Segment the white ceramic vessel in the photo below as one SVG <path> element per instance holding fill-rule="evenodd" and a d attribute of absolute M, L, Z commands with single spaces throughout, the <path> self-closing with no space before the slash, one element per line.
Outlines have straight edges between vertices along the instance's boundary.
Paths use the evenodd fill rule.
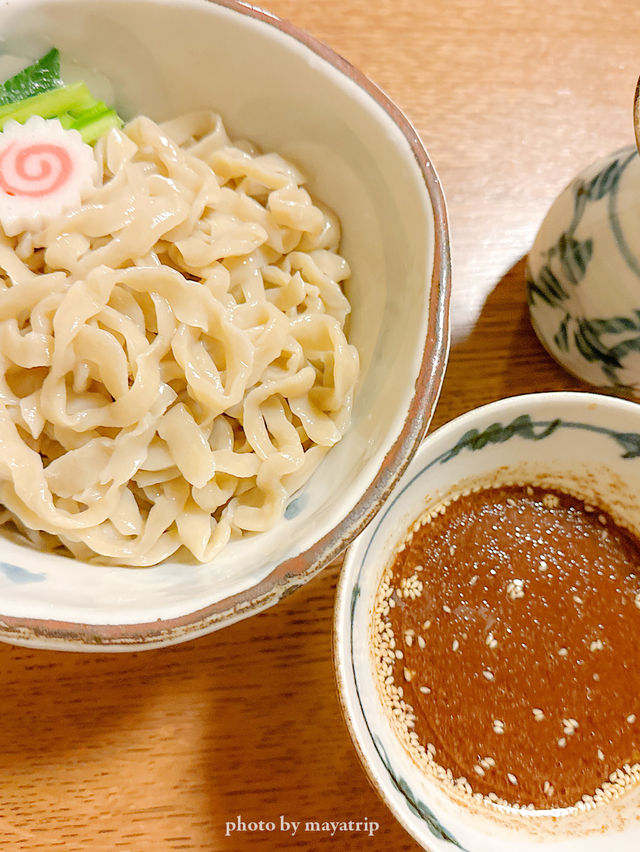
<path fill-rule="evenodd" d="M 350 431 L 288 507 L 285 519 L 269 532 L 230 545 L 212 564 L 196 565 L 173 559 L 147 570 L 93 566 L 62 557 L 38 553 L 8 541 L 0 541 L 0 640 L 74 650 L 114 650 L 152 647 L 185 640 L 264 609 L 307 580 L 336 556 L 376 513 L 409 460 L 426 429 L 440 389 L 448 346 L 449 251 L 445 206 L 439 182 L 423 146 L 406 119 L 373 84 L 333 52 L 293 26 L 255 8 L 228 0 L 8 0 L 0 5 L 0 51 L 32 59 L 54 45 L 60 49 L 67 68 L 91 69 L 92 77 L 109 81 L 118 109 L 125 118 L 144 112 L 159 121 L 196 107 L 209 106 L 221 113 L 232 137 L 249 138 L 266 150 L 275 150 L 299 164 L 308 177 L 311 191 L 337 212 L 343 225 L 343 250 L 354 272 L 348 292 L 353 308 L 350 337 L 360 351 L 362 367 Z"/>
<path fill-rule="evenodd" d="M 636 395 L 640 394 L 640 170 L 640 158 L 635 147 L 627 147 L 599 160 L 579 174 L 556 199 L 543 221 L 528 258 L 527 270 L 529 307 L 533 327 L 548 352 L 572 374 L 595 386 L 609 387 Z"/>
<path fill-rule="evenodd" d="M 466 483 L 509 479 L 538 482 L 548 487 L 570 488 L 602 505 L 634 531 L 640 531 L 640 410 L 635 403 L 592 394 L 552 393 L 513 397 L 478 409 L 460 417 L 427 437 L 382 511 L 348 551 L 340 581 L 335 614 L 335 661 L 340 697 L 350 733 L 369 778 L 402 825 L 428 852 L 534 852 L 542 847 L 559 852 L 636 852 L 640 847 L 640 786 L 635 786 L 618 799 L 588 811 L 555 810 L 531 812 L 481 803 L 459 797 L 420 770 L 398 739 L 384 709 L 374 677 L 370 637 L 374 604 L 380 579 L 413 522 L 430 506 L 457 492 Z"/>

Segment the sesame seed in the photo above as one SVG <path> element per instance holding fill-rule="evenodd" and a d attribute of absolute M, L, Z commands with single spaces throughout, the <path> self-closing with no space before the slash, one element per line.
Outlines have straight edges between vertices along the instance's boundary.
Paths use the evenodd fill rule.
<path fill-rule="evenodd" d="M 634 597 L 634 602 L 636 607 L 639 608 L 640 608 L 640 592 L 637 592 Z"/>
<path fill-rule="evenodd" d="M 590 651 L 602 650 L 604 647 L 602 640 L 598 639 L 594 640 L 590 643 Z"/>
<path fill-rule="evenodd" d="M 598 758 L 600 761 L 604 761 L 605 757 L 605 756 L 602 750 L 600 749 L 598 749 L 597 754 Z"/>
<path fill-rule="evenodd" d="M 442 608 L 445 613 L 451 613 L 452 610 L 451 609 L 448 605 L 444 604 Z"/>
<path fill-rule="evenodd" d="M 598 516 L 598 520 L 602 525 L 606 525 L 607 521 L 605 516 L 603 514 L 599 514 Z"/>
<path fill-rule="evenodd" d="M 455 547 L 452 545 L 450 545 L 449 548 L 449 552 L 452 557 L 455 553 Z"/>
<path fill-rule="evenodd" d="M 521 579 L 513 579 L 508 583 L 507 588 L 507 594 L 510 600 L 514 601 L 518 599 L 523 598 L 525 594 L 524 587 L 524 581 Z"/>
<path fill-rule="evenodd" d="M 456 639 L 454 639 L 452 645 L 452 649 L 455 653 L 459 648 L 459 641 Z"/>
<path fill-rule="evenodd" d="M 548 566 L 546 560 L 542 557 L 539 564 L 538 569 L 540 572 L 544 572 L 547 570 Z"/>
<path fill-rule="evenodd" d="M 402 659 L 404 655 L 403 656 L 403 652 L 399 649 L 396 649 L 395 651 L 395 655 L 397 659 Z"/>
<path fill-rule="evenodd" d="M 417 639 L 418 644 L 420 648 L 424 650 L 426 647 L 426 642 L 422 636 L 418 636 Z"/>
<path fill-rule="evenodd" d="M 473 586 L 473 584 L 474 586 L 479 578 L 479 575 L 474 575 L 470 578 L 469 583 L 469 585 Z M 639 596 L 640 598 L 640 594 L 639 592 Z M 640 604 L 637 605 L 640 606 Z"/>
<path fill-rule="evenodd" d="M 563 738 L 558 739 L 557 743 L 559 747 L 563 748 L 567 745 L 567 741 L 565 737 L 561 737 Z"/>
<path fill-rule="evenodd" d="M 420 686 L 419 689 L 420 692 L 424 694 L 429 694 L 431 693 L 431 689 L 429 687 L 425 686 Z"/>
<path fill-rule="evenodd" d="M 494 673 L 489 670 L 483 670 L 482 674 L 487 680 L 492 681 L 494 678 Z"/>
<path fill-rule="evenodd" d="M 573 595 L 573 601 L 578 604 L 580 605 L 584 603 L 583 599 L 577 595 Z"/>
<path fill-rule="evenodd" d="M 431 621 L 429 620 L 425 620 L 422 625 L 423 629 L 428 629 L 431 625 Z"/>
<path fill-rule="evenodd" d="M 474 765 L 474 770 L 479 776 L 483 777 L 485 774 L 485 772 L 481 765 Z"/>
<path fill-rule="evenodd" d="M 435 756 L 436 752 L 436 748 L 432 743 L 428 743 L 427 746 L 427 751 L 433 756 Z"/>
<path fill-rule="evenodd" d="M 413 642 L 413 637 L 412 635 L 407 633 L 406 635 L 405 633 L 405 642 L 408 647 L 412 647 L 411 646 Z"/>
<path fill-rule="evenodd" d="M 498 643 L 494 636 L 492 632 L 489 632 L 485 640 L 487 646 L 492 649 L 497 647 Z"/>
<path fill-rule="evenodd" d="M 406 667 L 405 667 L 403 671 L 404 677 L 407 682 L 411 681 L 413 677 L 413 672 Z"/>
<path fill-rule="evenodd" d="M 536 721 L 540 721 L 544 719 L 544 711 L 540 708 L 534 707 L 533 709 L 532 707 L 532 712 Z"/>
<path fill-rule="evenodd" d="M 562 657 L 566 657 L 568 655 L 568 651 L 567 648 L 563 647 L 558 650 L 558 655 Z"/>
<path fill-rule="evenodd" d="M 515 775 L 511 773 L 507 773 L 507 777 L 509 781 L 512 785 L 516 786 L 518 783 L 517 779 Z"/>
<path fill-rule="evenodd" d="M 628 715 L 626 721 L 630 724 L 631 724 L 635 723 L 636 719 L 636 715 L 632 713 L 633 714 Z"/>

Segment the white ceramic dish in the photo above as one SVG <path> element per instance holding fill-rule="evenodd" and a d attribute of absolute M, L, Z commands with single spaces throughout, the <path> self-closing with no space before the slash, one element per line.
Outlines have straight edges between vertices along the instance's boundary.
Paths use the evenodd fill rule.
<path fill-rule="evenodd" d="M 597 498 L 635 531 L 640 531 L 640 408 L 634 403 L 594 394 L 552 393 L 514 397 L 477 409 L 455 420 L 428 436 L 381 512 L 348 551 L 340 581 L 335 614 L 335 660 L 340 697 L 350 733 L 370 780 L 403 826 L 428 852 L 533 852 L 542 846 L 555 852 L 635 852 L 640 846 L 640 785 L 635 786 L 617 800 L 585 812 L 540 811 L 532 813 L 455 800 L 441 785 L 421 772 L 400 743 L 387 718 L 375 684 L 369 639 L 373 606 L 380 578 L 412 523 L 431 505 L 455 491 L 461 481 L 493 479 L 494 472 L 504 467 L 524 480 L 533 478 L 548 487 L 573 485 L 586 498 Z"/>
<path fill-rule="evenodd" d="M 374 85 L 324 45 L 263 11 L 228 0 L 218 3 L 188 0 L 8 0 L 0 6 L 0 51 L 34 58 L 53 45 L 80 67 L 93 69 L 111 81 L 117 107 L 126 118 L 142 112 L 159 121 L 203 105 L 213 106 L 223 117 L 232 137 L 248 138 L 297 162 L 308 176 L 312 192 L 336 210 L 343 224 L 343 250 L 354 272 L 348 293 L 354 309 L 350 337 L 360 350 L 362 369 L 350 430 L 288 509 L 285 520 L 271 531 L 230 546 L 213 564 L 185 565 L 173 560 L 151 569 L 106 568 L 35 552 L 3 540 L 0 564 L 0 639 L 45 647 L 81 650 L 137 649 L 183 641 L 263 609 L 310 578 L 341 551 L 376 513 L 424 435 L 439 392 L 448 349 L 449 251 L 444 201 L 438 179 L 419 139 L 404 117 Z"/>
<path fill-rule="evenodd" d="M 613 388 L 627 394 L 640 395 L 640 318 L 637 294 L 640 277 L 640 260 L 637 255 L 640 226 L 636 201 L 640 184 L 640 158 L 635 147 L 626 147 L 600 159 L 579 173 L 555 200 L 541 225 L 527 260 L 528 298 L 532 325 L 544 347 L 568 372 L 593 385 Z"/>

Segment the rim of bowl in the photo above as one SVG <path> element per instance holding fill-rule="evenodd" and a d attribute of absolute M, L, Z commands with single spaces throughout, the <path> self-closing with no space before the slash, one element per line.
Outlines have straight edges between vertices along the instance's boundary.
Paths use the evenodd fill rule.
<path fill-rule="evenodd" d="M 368 781 L 395 818 L 415 841 L 427 852 L 433 852 L 433 847 L 423 833 L 414 828 L 401 810 L 390 799 L 384 782 L 380 777 L 367 751 L 371 749 L 377 754 L 374 744 L 362 741 L 356 731 L 356 717 L 361 717 L 368 731 L 369 725 L 363 708 L 359 701 L 354 704 L 347 697 L 347 668 L 351 666 L 355 684 L 355 672 L 350 638 L 344 635 L 341 626 L 341 619 L 352 594 L 355 566 L 349 563 L 350 555 L 355 551 L 355 545 L 347 551 L 343 568 L 338 579 L 333 617 L 333 664 L 339 704 L 351 740 Z M 542 391 L 506 397 L 474 408 L 445 423 L 429 435 L 429 443 L 436 442 L 451 429 L 461 430 L 470 426 L 479 418 L 491 414 L 521 408 L 526 402 L 536 407 L 557 400 L 572 406 L 581 405 L 588 407 L 595 404 L 610 409 L 614 414 L 616 410 L 636 410 L 640 421 L 640 409 L 635 401 L 590 391 Z M 420 449 L 425 452 L 426 442 Z M 423 476 L 423 470 L 415 476 Z M 347 648 L 351 651 L 346 658 Z"/>
<path fill-rule="evenodd" d="M 76 650 L 139 650 L 178 643 L 210 632 L 268 608 L 310 580 L 341 553 L 376 515 L 411 460 L 429 425 L 442 386 L 449 348 L 449 309 L 451 282 L 451 260 L 446 202 L 439 178 L 424 145 L 410 121 L 380 88 L 338 53 L 302 29 L 270 12 L 241 0 L 206 0 L 212 5 L 220 6 L 265 23 L 296 39 L 358 85 L 386 112 L 403 134 L 420 169 L 434 213 L 434 263 L 430 281 L 429 318 L 426 338 L 414 393 L 399 436 L 389 450 L 370 485 L 346 517 L 321 539 L 305 551 L 279 564 L 259 583 L 242 592 L 176 618 L 131 624 L 86 624 L 77 622 L 10 617 L 0 614 L 0 640 L 30 646 Z"/>

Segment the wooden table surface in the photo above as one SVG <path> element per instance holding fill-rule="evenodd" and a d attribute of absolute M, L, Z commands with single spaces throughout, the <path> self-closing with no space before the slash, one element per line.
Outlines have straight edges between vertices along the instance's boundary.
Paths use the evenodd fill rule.
<path fill-rule="evenodd" d="M 127 655 L 46 653 L 0 645 L 1 714 L 0 739 L 0 849 L 5 850 L 254 850 L 418 850 L 371 789 L 350 742 L 336 697 L 331 652 L 332 609 L 340 564 L 336 563 L 282 604 L 261 615 L 183 646 Z M 423 138 L 440 175 L 448 201 L 453 253 L 452 344 L 449 367 L 433 423 L 434 427 L 480 404 L 520 392 L 582 388 L 547 357 L 529 326 L 524 289 L 524 259 L 547 207 L 575 172 L 600 155 L 633 142 L 632 99 L 640 67 L 640 5 L 634 0 L 345 0 L 269 0 L 269 9 L 325 41 L 376 81 L 408 115 Z M 226 821 L 278 821 L 281 815 L 288 820 L 373 820 L 381 825 L 375 835 L 247 832 L 225 836 Z"/>

